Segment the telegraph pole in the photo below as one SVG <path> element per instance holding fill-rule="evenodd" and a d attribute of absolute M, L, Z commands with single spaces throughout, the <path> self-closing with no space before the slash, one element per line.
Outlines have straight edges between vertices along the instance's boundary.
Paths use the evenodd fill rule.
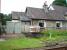
<path fill-rule="evenodd" d="M 1 22 L 1 15 L 0 18 L 0 33 L 1 35 L 1 25 L 2 27 Z M 1 12 L 1 0 L 0 1 L 0 14 Z M 0 36 L 0 37 L 1 37 L 2 36 Z"/>
<path fill-rule="evenodd" d="M 0 1 L 0 14 L 1 12 L 1 0 Z"/>

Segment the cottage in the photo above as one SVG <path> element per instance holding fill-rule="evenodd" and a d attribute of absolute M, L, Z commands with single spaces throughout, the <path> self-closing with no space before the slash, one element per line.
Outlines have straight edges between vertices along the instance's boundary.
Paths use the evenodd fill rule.
<path fill-rule="evenodd" d="M 27 7 L 25 12 L 12 12 L 12 21 L 14 21 L 15 25 L 16 28 L 13 29 L 18 29 L 18 30 L 16 31 L 21 30 L 20 33 L 24 31 L 26 30 L 27 29 L 28 32 L 29 30 L 27 28 L 28 26 L 40 26 L 40 28 L 42 28 L 47 29 L 45 28 L 50 29 L 67 29 L 67 7 L 60 6 L 54 5 L 51 6 L 55 9 L 53 10 L 49 8 L 51 7 L 48 7 L 45 3 L 43 7 L 44 8 L 39 8 Z M 18 24 L 16 26 L 16 20 Z M 25 26 L 26 28 L 22 28 Z M 20 24 L 20 25 L 19 26 L 19 24 Z M 21 27 L 20 28 L 20 26 L 21 26 Z M 19 28 L 17 28 L 17 27 L 18 27 Z M 9 30 L 9 29 L 8 28 L 8 30 Z M 14 31 L 15 31 L 16 30 L 14 30 Z M 26 26 L 27 26 L 27 27 L 26 27 Z M 23 30 L 23 31 L 22 31 L 22 30 Z"/>
<path fill-rule="evenodd" d="M 53 6 L 55 10 L 53 10 L 45 9 L 47 10 L 43 9 L 35 8 L 27 7 L 26 12 L 25 12 L 29 19 L 30 17 L 31 21 L 31 25 L 37 25 L 41 27 L 42 28 L 49 28 L 47 29 L 51 28 L 49 29 L 53 28 L 51 29 L 58 28 L 63 28 L 67 29 L 67 16 L 65 15 L 67 12 L 67 7 L 65 7 L 53 5 Z M 47 8 L 46 6 L 45 8 Z"/>

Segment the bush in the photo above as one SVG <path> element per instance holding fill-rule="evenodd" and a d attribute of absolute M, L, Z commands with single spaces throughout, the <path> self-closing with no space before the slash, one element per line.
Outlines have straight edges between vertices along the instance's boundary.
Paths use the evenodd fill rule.
<path fill-rule="evenodd" d="M 42 34 L 46 36 L 49 36 L 49 34 L 48 30 L 44 30 L 40 32 Z"/>
<path fill-rule="evenodd" d="M 57 29 L 53 30 L 42 30 L 44 31 L 40 32 L 46 36 L 50 36 L 50 33 L 52 37 L 61 36 L 67 36 L 67 31 L 65 30 L 60 30 Z"/>

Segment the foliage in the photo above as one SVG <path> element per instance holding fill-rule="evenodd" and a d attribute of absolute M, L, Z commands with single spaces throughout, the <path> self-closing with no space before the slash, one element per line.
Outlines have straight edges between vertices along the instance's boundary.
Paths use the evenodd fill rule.
<path fill-rule="evenodd" d="M 12 19 L 12 15 L 10 14 L 6 15 L 5 13 L 4 17 L 5 16 L 6 21 L 11 21 Z"/>
<path fill-rule="evenodd" d="M 11 14 L 7 15 L 2 13 L 0 13 L 0 25 L 1 23 L 0 30 L 0 34 L 3 32 L 5 32 L 5 27 L 3 26 L 6 26 L 6 21 L 11 20 Z"/>
<path fill-rule="evenodd" d="M 6 21 L 11 20 L 11 14 L 7 14 L 9 15 L 1 13 L 0 12 L 0 17 L 2 25 L 6 25 Z"/>
<path fill-rule="evenodd" d="M 67 36 L 67 30 L 57 29 L 49 29 L 51 30 L 47 29 L 49 30 L 45 30 L 40 33 L 48 34 L 48 36 L 50 31 L 53 35 L 57 36 L 56 35 L 60 36 L 58 35 L 60 35 L 64 36 L 62 35 Z"/>
<path fill-rule="evenodd" d="M 45 36 L 49 36 L 48 32 L 49 34 L 48 30 L 45 30 L 41 31 L 41 34 L 44 34 Z"/>
<path fill-rule="evenodd" d="M 53 3 L 53 4 L 63 6 L 67 6 L 66 0 L 55 0 Z"/>
<path fill-rule="evenodd" d="M 0 36 L 2 33 L 2 26 L 4 22 L 2 21 L 4 21 L 4 17 L 3 13 L 0 13 Z"/>
<path fill-rule="evenodd" d="M 61 37 L 61 39 L 64 39 L 66 40 L 67 36 L 66 38 L 67 34 L 67 30 L 64 30 L 56 29 L 52 30 L 54 29 L 45 31 L 41 32 L 45 35 L 49 35 L 46 37 L 49 37 L 50 40 L 50 32 L 52 34 L 51 37 L 52 37 L 51 40 L 53 39 L 54 40 L 58 40 L 59 39 L 60 41 L 60 38 L 57 37 Z"/>
<path fill-rule="evenodd" d="M 50 30 L 52 29 L 48 30 L 45 32 L 45 29 L 42 33 L 45 35 L 41 38 L 39 39 L 44 42 L 46 46 L 50 46 L 57 45 L 61 43 L 62 44 L 63 43 L 67 44 L 67 30 L 55 29 Z M 50 36 L 51 33 L 51 38 Z M 47 35 L 49 36 L 44 36 Z"/>
<path fill-rule="evenodd" d="M 0 13 L 0 19 L 3 19 L 4 16 L 3 13 Z"/>

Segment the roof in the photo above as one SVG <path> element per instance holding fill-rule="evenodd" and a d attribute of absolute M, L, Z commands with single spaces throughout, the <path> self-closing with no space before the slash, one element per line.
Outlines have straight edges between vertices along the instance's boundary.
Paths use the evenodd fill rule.
<path fill-rule="evenodd" d="M 37 8 L 27 7 L 26 10 L 27 10 L 26 14 L 29 18 L 36 19 L 45 19 L 47 17 L 46 14 L 45 14 L 43 9 Z"/>
<path fill-rule="evenodd" d="M 53 5 L 53 6 L 57 12 L 58 12 L 64 15 L 67 11 L 67 7 L 61 6 Z"/>
<path fill-rule="evenodd" d="M 45 13 L 44 9 L 37 8 L 27 7 L 26 11 L 26 15 L 30 17 L 28 18 L 37 19 L 41 19 L 54 20 L 65 20 L 65 17 L 64 16 L 67 11 L 67 7 L 59 6 L 53 5 L 53 6 L 55 10 L 51 10 L 47 12 L 49 13 Z"/>
<path fill-rule="evenodd" d="M 30 21 L 31 19 L 26 16 L 21 16 L 20 19 L 22 21 Z"/>
<path fill-rule="evenodd" d="M 65 20 L 64 15 L 55 10 L 51 10 L 53 11 L 49 11 L 47 15 L 48 17 L 45 19 L 57 20 Z"/>
<path fill-rule="evenodd" d="M 12 14 L 12 19 L 20 19 L 20 17 L 25 15 L 25 13 L 23 12 L 17 12 L 13 11 Z"/>
<path fill-rule="evenodd" d="M 26 16 L 24 12 L 12 12 L 12 19 L 24 21 L 30 21 L 32 19 L 30 19 Z"/>
<path fill-rule="evenodd" d="M 53 6 L 55 10 L 51 11 L 49 11 L 48 15 L 47 13 L 48 17 L 51 17 L 47 19 L 59 20 L 66 20 L 64 15 L 66 15 L 67 9 L 67 7 L 54 5 Z"/>
<path fill-rule="evenodd" d="M 12 19 L 19 19 L 23 21 L 30 21 L 32 19 L 39 19 L 52 20 L 67 20 L 67 19 L 65 19 L 64 15 L 67 15 L 67 7 L 60 6 L 54 5 L 52 5 L 55 10 L 49 10 L 48 13 L 45 13 L 45 10 L 43 8 L 39 8 L 27 7 L 25 12 L 12 12 Z"/>

